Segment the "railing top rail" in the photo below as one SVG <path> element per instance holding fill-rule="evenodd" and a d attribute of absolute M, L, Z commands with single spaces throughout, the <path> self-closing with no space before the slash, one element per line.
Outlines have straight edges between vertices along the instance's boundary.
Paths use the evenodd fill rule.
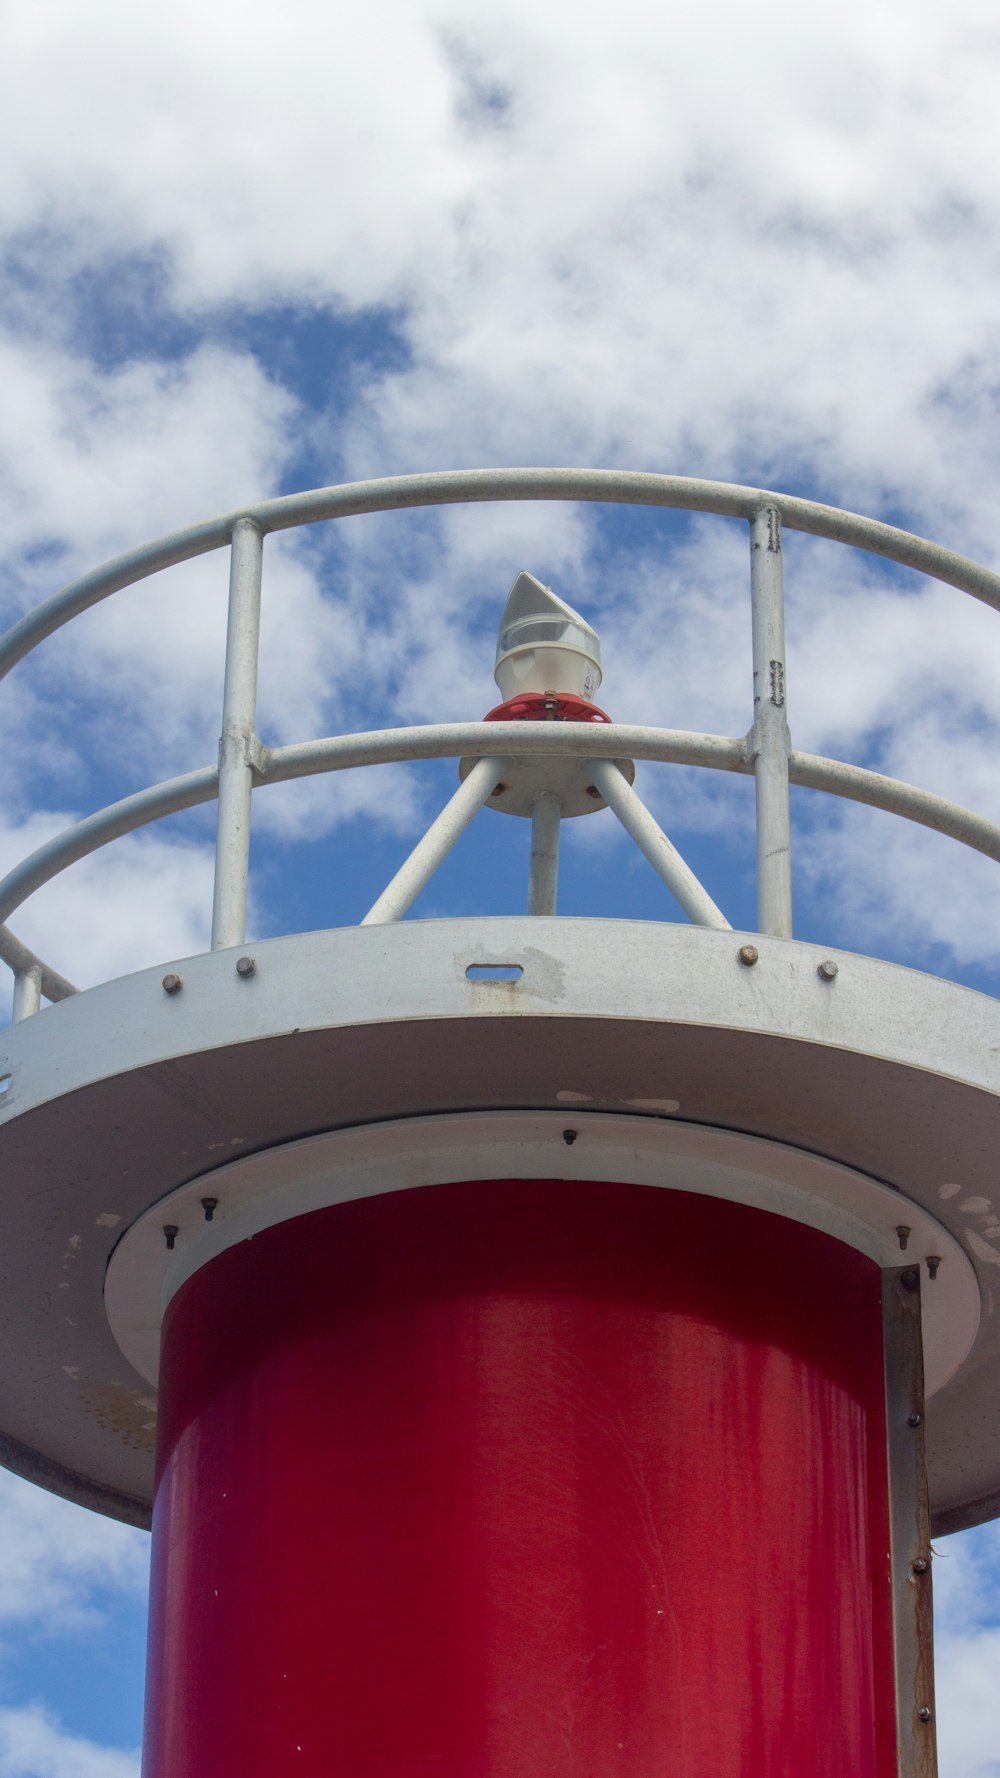
<path fill-rule="evenodd" d="M 237 523 L 250 521 L 265 533 L 351 516 L 440 505 L 530 501 L 588 502 L 650 506 L 749 519 L 764 506 L 774 507 L 786 527 L 876 554 L 957 588 L 1000 611 L 1000 574 L 909 531 L 819 502 L 757 488 L 708 480 L 630 471 L 565 468 L 506 468 L 450 471 L 385 478 L 306 491 L 244 507 L 146 544 L 80 577 L 27 614 L 0 637 L 0 678 L 61 625 L 115 592 L 167 568 L 228 545 Z"/>

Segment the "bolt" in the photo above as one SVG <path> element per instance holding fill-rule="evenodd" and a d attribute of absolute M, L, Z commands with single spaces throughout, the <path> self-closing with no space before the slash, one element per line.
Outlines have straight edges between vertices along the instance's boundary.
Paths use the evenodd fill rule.
<path fill-rule="evenodd" d="M 507 787 L 505 783 L 501 780 L 494 788 L 491 793 L 491 797 L 497 797 L 504 793 Z"/>
<path fill-rule="evenodd" d="M 180 991 L 183 985 L 182 977 L 178 974 L 174 973 L 168 973 L 162 980 L 162 986 L 165 992 L 172 995 Z"/>
<path fill-rule="evenodd" d="M 927 1255 L 926 1260 L 929 1278 L 932 1282 L 936 1279 L 941 1262 L 941 1256 L 937 1255 Z"/>
<path fill-rule="evenodd" d="M 573 1145 L 577 1139 L 578 1133 L 575 1129 L 564 1129 L 562 1133 L 564 1142 L 569 1146 Z"/>
<path fill-rule="evenodd" d="M 254 958 L 249 956 L 242 956 L 237 960 L 236 967 L 237 974 L 242 978 L 248 978 L 254 975 L 256 971 L 256 962 Z"/>
<path fill-rule="evenodd" d="M 168 1251 L 173 1251 L 175 1247 L 177 1237 L 179 1233 L 179 1229 L 177 1225 L 164 1225 L 163 1229 L 166 1245 Z"/>
<path fill-rule="evenodd" d="M 924 1724 L 929 1723 L 932 1719 L 932 1711 L 930 1707 L 926 1706 L 921 1706 L 917 1712 L 917 1716 L 920 1722 Z"/>
<path fill-rule="evenodd" d="M 908 1417 L 907 1423 L 910 1427 L 915 1429 L 920 1427 L 923 1422 L 922 1415 L 918 1412 L 913 1412 Z"/>
<path fill-rule="evenodd" d="M 219 1200 L 214 1197 L 206 1197 L 201 1200 L 201 1202 L 206 1222 L 212 1222 L 214 1217 L 215 1210 L 217 1209 Z"/>
<path fill-rule="evenodd" d="M 600 800 L 601 796 L 600 790 L 595 785 L 588 785 L 586 788 L 586 794 L 596 800 Z"/>
<path fill-rule="evenodd" d="M 756 946 L 748 943 L 741 946 L 737 954 L 740 962 L 747 967 L 755 965 L 758 961 L 759 957 L 759 952 Z"/>
<path fill-rule="evenodd" d="M 911 1564 L 912 1572 L 917 1575 L 922 1575 L 927 1573 L 930 1565 L 927 1559 L 921 1557 L 915 1559 Z"/>
<path fill-rule="evenodd" d="M 817 966 L 817 974 L 824 981 L 831 982 L 836 978 L 839 972 L 838 965 L 833 960 L 825 960 Z"/>
<path fill-rule="evenodd" d="M 899 1243 L 900 1251 L 905 1252 L 907 1249 L 909 1238 L 912 1231 L 910 1226 L 906 1225 L 897 1225 L 895 1231 L 897 1235 Z"/>
<path fill-rule="evenodd" d="M 918 1268 L 908 1268 L 900 1273 L 900 1281 L 902 1286 L 906 1291 L 911 1292 L 918 1291 L 920 1279 Z"/>

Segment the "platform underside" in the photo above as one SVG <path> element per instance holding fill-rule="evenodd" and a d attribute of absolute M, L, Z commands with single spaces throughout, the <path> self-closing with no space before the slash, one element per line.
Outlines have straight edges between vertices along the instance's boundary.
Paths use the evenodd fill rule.
<path fill-rule="evenodd" d="M 0 1429 L 0 1455 L 10 1467 L 81 1502 L 141 1524 L 149 1521 L 156 1396 L 120 1354 L 106 1323 L 102 1291 L 108 1258 L 123 1233 L 157 1199 L 235 1157 L 327 1130 L 451 1111 L 540 1108 L 581 1115 L 600 1110 L 718 1126 L 795 1145 L 873 1176 L 926 1208 L 955 1235 L 979 1274 L 983 1320 L 971 1358 L 927 1408 L 928 1452 L 937 1531 L 954 1530 L 1000 1512 L 1000 1332 L 993 1302 L 1000 1280 L 1000 1191 L 995 1182 L 1000 1130 L 1000 1002 L 893 965 L 750 934 L 761 959 L 749 969 L 737 957 L 743 934 L 605 920 L 521 919 L 431 921 L 285 937 L 246 948 L 258 965 L 251 977 L 236 974 L 236 951 L 177 961 L 81 994 L 4 1033 L 0 1069 L 12 1082 L 0 1100 Z M 468 966 L 519 964 L 517 982 L 469 981 Z M 183 976 L 182 991 L 169 996 L 160 985 L 168 970 Z M 823 980 L 816 966 L 833 956 L 837 977 Z"/>

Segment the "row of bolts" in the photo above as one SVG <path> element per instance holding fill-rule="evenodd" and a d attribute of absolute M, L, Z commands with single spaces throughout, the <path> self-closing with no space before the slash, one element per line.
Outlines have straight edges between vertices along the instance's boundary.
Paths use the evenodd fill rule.
<path fill-rule="evenodd" d="M 759 960 L 759 952 L 757 947 L 749 943 L 740 947 L 737 954 L 739 962 L 748 967 L 754 966 Z M 165 992 L 171 995 L 178 993 L 183 988 L 183 978 L 180 974 L 172 972 L 162 977 L 162 986 Z M 246 979 L 256 973 L 256 960 L 249 956 L 241 956 L 236 963 L 236 972 L 242 978 Z M 824 960 L 817 967 L 817 974 L 824 981 L 831 982 L 836 978 L 839 972 L 837 963 L 831 960 Z"/>

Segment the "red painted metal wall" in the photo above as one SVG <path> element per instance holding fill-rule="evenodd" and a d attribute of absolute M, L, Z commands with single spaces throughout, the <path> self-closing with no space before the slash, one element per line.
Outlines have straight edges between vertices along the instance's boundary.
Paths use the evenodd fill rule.
<path fill-rule="evenodd" d="M 688 1194 L 603 1184 L 498 1181 L 399 1193 L 333 1207 L 281 1225 L 215 1258 L 178 1292 L 165 1322 L 144 1778 L 734 1778 L 888 1778 L 895 1771 L 878 1269 L 832 1239 L 764 1213 Z"/>

